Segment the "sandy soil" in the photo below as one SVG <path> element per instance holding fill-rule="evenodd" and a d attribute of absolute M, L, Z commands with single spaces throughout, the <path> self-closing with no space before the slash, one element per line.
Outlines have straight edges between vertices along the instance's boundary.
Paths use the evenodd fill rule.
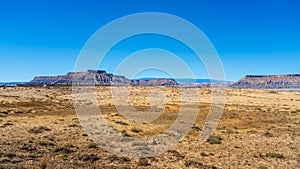
<path fill-rule="evenodd" d="M 111 154 L 95 144 L 84 131 L 81 126 L 75 112 L 72 97 L 72 88 L 67 86 L 35 87 L 0 87 L 0 168 L 115 168 L 257 168 L 261 169 L 270 168 L 300 168 L 300 92 L 275 91 L 244 89 L 227 89 L 227 98 L 224 113 L 218 127 L 208 141 L 203 144 L 199 144 L 198 139 L 210 107 L 211 97 L 211 90 L 203 88 L 197 90 L 202 94 L 198 104 L 190 105 L 190 110 L 200 108 L 195 124 L 189 134 L 177 145 L 167 152 L 157 156 L 142 159 L 121 157 Z M 163 94 L 156 95 L 159 97 L 166 96 L 164 107 L 157 107 L 164 109 L 164 113 L 151 123 L 138 123 L 128 119 L 119 114 L 114 104 L 111 93 L 111 87 L 100 86 L 96 90 L 99 107 L 104 110 L 103 117 L 117 130 L 130 137 L 146 137 L 158 134 L 168 128 L 177 117 L 180 107 L 184 103 L 180 101 L 180 94 L 182 90 L 192 93 L 195 89 L 187 88 L 183 89 L 167 87 L 130 87 L 130 102 L 138 111 L 148 111 L 151 104 L 149 97 L 150 92 L 160 90 Z M 89 104 L 83 97 L 80 104 Z"/>

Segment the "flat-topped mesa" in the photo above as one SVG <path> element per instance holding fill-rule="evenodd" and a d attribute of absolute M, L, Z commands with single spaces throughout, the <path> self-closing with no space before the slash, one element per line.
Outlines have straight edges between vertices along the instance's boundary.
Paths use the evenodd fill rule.
<path fill-rule="evenodd" d="M 35 77 L 31 82 L 30 80 L 29 84 L 40 84 L 61 85 L 130 85 L 131 81 L 123 76 L 116 76 L 112 74 L 106 73 L 106 71 L 102 70 L 89 70 L 85 72 L 69 72 L 65 75 L 61 76 L 41 76 Z"/>
<path fill-rule="evenodd" d="M 292 88 L 300 88 L 300 74 L 287 74 L 283 75 L 248 75 L 241 79 L 237 82 L 232 85 L 231 86 L 231 87 L 236 88 L 248 88 L 267 89 L 273 89 Z"/>
<path fill-rule="evenodd" d="M 115 75 L 105 72 L 107 71 L 101 70 L 89 70 L 85 72 L 69 72 L 65 75 L 53 76 L 37 76 L 27 84 L 42 85 L 46 84 L 51 85 L 126 85 L 147 86 L 174 86 L 178 85 L 176 81 L 172 79 L 162 78 L 163 79 L 143 80 L 130 80 L 128 79 L 124 76 Z"/>

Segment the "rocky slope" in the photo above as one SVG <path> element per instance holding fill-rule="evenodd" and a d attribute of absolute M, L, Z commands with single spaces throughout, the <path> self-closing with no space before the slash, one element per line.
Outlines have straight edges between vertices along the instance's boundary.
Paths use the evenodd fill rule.
<path fill-rule="evenodd" d="M 232 85 L 231 86 L 231 87 L 236 88 L 247 88 L 266 89 L 274 89 L 293 88 L 300 88 L 300 74 L 289 74 L 285 75 L 248 75 Z"/>
<path fill-rule="evenodd" d="M 70 72 L 65 75 L 59 76 L 39 76 L 35 77 L 32 81 L 29 82 L 29 84 L 40 85 L 44 84 L 53 85 L 73 85 L 71 84 L 80 85 L 126 85 L 147 86 L 176 86 L 177 84 L 176 80 L 166 78 L 147 80 L 130 80 L 124 77 L 125 76 L 120 76 L 107 73 L 105 72 L 107 71 L 99 70 L 89 70 L 86 72 Z"/>

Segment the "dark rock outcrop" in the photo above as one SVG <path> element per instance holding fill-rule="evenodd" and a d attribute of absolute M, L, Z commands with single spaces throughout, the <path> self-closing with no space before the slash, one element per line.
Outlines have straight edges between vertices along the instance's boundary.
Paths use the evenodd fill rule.
<path fill-rule="evenodd" d="M 266 89 L 275 89 L 294 88 L 300 88 L 300 74 L 288 74 L 286 75 L 248 75 L 232 85 L 229 87 L 238 88 L 247 88 Z"/>

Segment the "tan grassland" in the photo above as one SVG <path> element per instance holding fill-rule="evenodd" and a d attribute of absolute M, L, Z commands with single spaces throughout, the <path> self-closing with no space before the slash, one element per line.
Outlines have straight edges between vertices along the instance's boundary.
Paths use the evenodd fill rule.
<path fill-rule="evenodd" d="M 84 131 L 81 126 L 75 112 L 72 97 L 72 86 L 28 86 L 26 87 L 0 87 L 0 168 L 47 168 L 51 169 L 58 168 L 66 169 L 73 168 L 105 168 L 109 169 L 116 168 L 199 168 L 256 168 L 260 169 L 285 168 L 300 168 L 300 93 L 294 92 L 245 89 L 226 89 L 227 97 L 224 113 L 218 127 L 208 141 L 203 144 L 199 144 L 198 139 L 210 108 L 211 96 L 211 89 L 205 88 L 197 89 L 201 95 L 199 103 L 191 106 L 191 110 L 199 108 L 197 119 L 189 134 L 177 145 L 169 151 L 154 157 L 142 159 L 121 157 L 111 154 L 95 144 Z M 97 86 L 96 89 L 99 107 L 104 110 L 102 116 L 117 130 L 130 137 L 145 137 L 158 134 L 168 128 L 177 117 L 181 105 L 180 96 L 181 91 L 190 92 L 195 89 L 188 88 L 156 87 L 130 87 L 130 102 L 137 110 L 147 111 L 150 105 L 149 92 L 156 90 L 162 91 L 167 98 L 163 114 L 158 118 L 150 123 L 137 123 L 120 115 L 114 105 L 112 99 L 110 86 Z M 90 104 L 83 99 L 80 104 Z"/>

